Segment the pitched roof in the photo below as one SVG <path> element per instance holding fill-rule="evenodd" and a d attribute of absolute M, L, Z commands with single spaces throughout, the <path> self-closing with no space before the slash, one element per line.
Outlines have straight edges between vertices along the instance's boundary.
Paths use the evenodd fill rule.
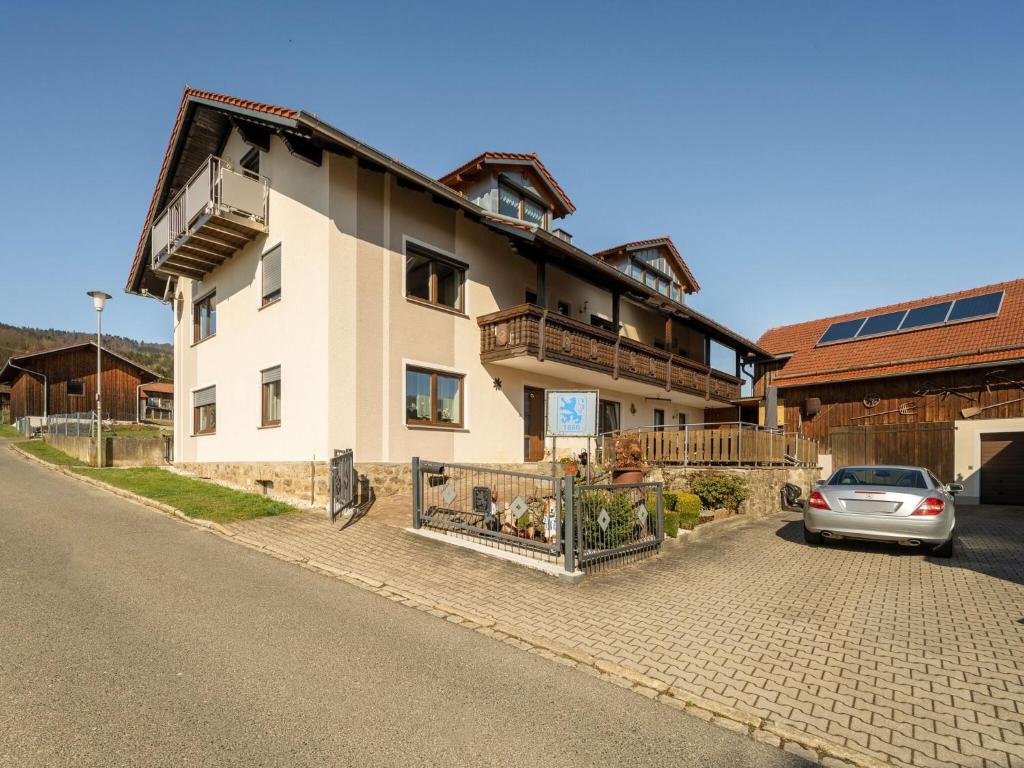
<path fill-rule="evenodd" d="M 141 392 L 151 392 L 169 394 L 173 394 L 174 390 L 173 382 L 152 382 L 141 386 Z"/>
<path fill-rule="evenodd" d="M 667 248 L 682 274 L 685 281 L 689 283 L 687 293 L 695 293 L 699 291 L 700 287 L 692 272 L 669 236 L 665 236 L 651 239 L 635 241 L 611 247 L 593 254 L 596 258 L 605 260 L 609 257 L 621 252 L 657 247 L 663 247 Z"/>
<path fill-rule="evenodd" d="M 38 358 L 75 349 L 89 347 L 96 348 L 96 341 L 89 341 L 79 342 L 23 354 L 11 356 L 0 370 L 0 381 L 7 381 L 14 378 L 19 369 L 26 368 L 31 371 L 31 362 Z M 109 355 L 118 359 L 155 379 L 159 378 L 158 374 L 111 350 L 103 347 L 104 354 Z"/>
<path fill-rule="evenodd" d="M 460 166 L 439 178 L 440 183 L 455 188 L 459 177 L 475 169 L 478 165 L 485 164 L 489 161 L 510 161 L 531 166 L 545 182 L 561 203 L 563 211 L 562 216 L 575 212 L 576 208 L 564 190 L 542 162 L 536 153 L 516 153 L 492 151 L 486 151 L 476 156 Z"/>
<path fill-rule="evenodd" d="M 759 338 L 758 345 L 778 356 L 791 355 L 772 383 L 777 386 L 785 387 L 925 372 L 935 370 L 997 363 L 1024 359 L 1024 278 L 1012 281 L 769 329 Z M 867 315 L 909 309 L 934 303 L 993 292 L 1004 290 L 1004 300 L 997 316 L 817 346 L 818 341 L 829 326 L 836 322 L 861 318 Z"/>

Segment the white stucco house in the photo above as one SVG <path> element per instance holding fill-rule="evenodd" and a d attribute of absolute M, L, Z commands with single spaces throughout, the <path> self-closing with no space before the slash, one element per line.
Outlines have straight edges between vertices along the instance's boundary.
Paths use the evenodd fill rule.
<path fill-rule="evenodd" d="M 768 355 L 757 345 L 688 306 L 685 298 L 700 287 L 670 237 L 639 240 L 588 254 L 560 225 L 575 209 L 568 194 L 535 154 L 483 152 L 439 179 L 431 178 L 305 112 L 187 88 L 184 93 L 130 270 L 126 291 L 169 303 L 174 320 L 174 461 L 228 473 L 258 462 L 268 477 L 291 462 L 323 462 L 334 450 L 352 448 L 360 465 L 403 465 L 416 455 L 446 461 L 517 464 L 545 459 L 541 394 L 546 387 L 599 389 L 601 429 L 704 422 L 706 412 L 731 408 L 740 394 L 740 365 Z M 723 372 L 709 366 L 713 344 L 732 350 L 736 363 Z"/>

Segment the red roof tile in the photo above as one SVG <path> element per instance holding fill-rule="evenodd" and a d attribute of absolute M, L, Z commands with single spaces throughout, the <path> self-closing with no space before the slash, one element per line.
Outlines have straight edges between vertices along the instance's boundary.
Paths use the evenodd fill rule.
<path fill-rule="evenodd" d="M 169 394 L 173 394 L 174 390 L 173 382 L 154 382 L 148 384 L 142 385 L 141 390 L 144 393 L 152 393 L 150 392 Z"/>
<path fill-rule="evenodd" d="M 983 287 L 769 329 L 758 341 L 758 345 L 776 355 L 792 355 L 773 382 L 778 387 L 788 387 L 828 382 L 870 378 L 1024 359 L 1024 278 Z M 824 331 L 834 322 L 859 318 L 866 315 L 913 308 L 937 302 L 998 291 L 1005 291 L 1000 313 L 994 317 L 820 346 L 816 346 Z"/>
<path fill-rule="evenodd" d="M 477 165 L 488 160 L 507 160 L 518 161 L 534 166 L 559 197 L 564 205 L 567 214 L 575 212 L 576 208 L 564 190 L 558 183 L 541 161 L 536 153 L 515 153 L 491 151 L 485 151 L 454 170 L 442 176 L 438 179 L 442 184 L 455 188 L 455 181 L 457 177 L 472 169 Z"/>
<path fill-rule="evenodd" d="M 156 206 L 168 172 L 170 162 L 190 99 L 201 99 L 223 103 L 245 109 L 267 113 L 286 118 L 293 118 L 299 115 L 298 111 L 283 107 L 239 98 L 223 94 L 199 90 L 186 85 L 182 97 L 158 176 L 153 195 L 146 216 L 146 224 L 143 228 L 129 275 L 129 285 L 137 269 L 143 254 Z"/>
<path fill-rule="evenodd" d="M 603 260 L 621 251 L 662 246 L 667 247 L 683 273 L 684 277 L 691 284 L 688 293 L 695 293 L 699 291 L 700 287 L 692 272 L 669 236 L 664 236 L 645 240 L 640 240 L 622 244 L 594 253 L 595 257 Z"/>

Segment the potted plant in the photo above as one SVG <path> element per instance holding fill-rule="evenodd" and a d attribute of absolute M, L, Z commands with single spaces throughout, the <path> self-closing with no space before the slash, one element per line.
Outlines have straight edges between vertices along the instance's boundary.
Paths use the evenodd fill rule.
<path fill-rule="evenodd" d="M 613 483 L 638 483 L 643 482 L 647 469 L 642 446 L 637 434 L 622 434 L 615 439 L 612 471 Z"/>
<path fill-rule="evenodd" d="M 575 476 L 578 472 L 578 461 L 575 455 L 562 456 L 558 461 L 564 474 L 568 476 Z"/>

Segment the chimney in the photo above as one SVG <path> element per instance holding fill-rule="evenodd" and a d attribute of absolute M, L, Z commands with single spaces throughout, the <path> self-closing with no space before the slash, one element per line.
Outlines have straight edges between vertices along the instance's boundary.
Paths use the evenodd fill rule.
<path fill-rule="evenodd" d="M 564 229 L 560 228 L 555 228 L 551 233 L 570 244 L 572 241 L 572 235 Z"/>

